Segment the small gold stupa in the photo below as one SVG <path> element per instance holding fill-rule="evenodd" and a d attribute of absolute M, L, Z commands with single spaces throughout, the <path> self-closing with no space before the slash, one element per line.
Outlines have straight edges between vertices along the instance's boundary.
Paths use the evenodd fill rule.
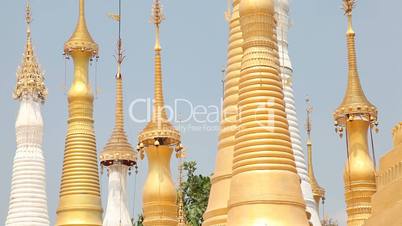
<path fill-rule="evenodd" d="M 370 216 L 372 211 L 371 204 L 371 197 L 376 191 L 376 174 L 373 161 L 369 154 L 368 139 L 368 130 L 374 128 L 377 124 L 377 110 L 375 106 L 369 102 L 365 95 L 361 86 L 357 68 L 357 61 L 355 45 L 355 33 L 352 26 L 352 14 L 356 1 L 354 0 L 343 0 L 345 13 L 348 18 L 348 29 L 346 34 L 347 38 L 348 60 L 349 71 L 348 76 L 348 83 L 344 99 L 341 104 L 334 113 L 335 124 L 337 132 L 341 135 L 346 133 L 347 153 L 348 158 L 345 167 L 344 175 L 345 193 L 348 220 L 347 221 L 348 226 L 362 226 Z"/>
<path fill-rule="evenodd" d="M 148 161 L 148 174 L 143 191 L 143 200 L 144 226 L 150 226 L 162 225 L 165 226 L 178 226 L 178 220 L 177 191 L 171 175 L 170 162 L 171 156 L 174 150 L 179 156 L 182 149 L 180 134 L 169 121 L 166 114 L 162 87 L 162 72 L 160 36 L 160 25 L 164 18 L 159 0 L 154 0 L 153 9 L 153 15 L 152 19 L 156 29 L 155 58 L 155 67 L 154 102 L 152 115 L 152 119 L 138 137 L 139 141 L 138 149 L 143 159 L 145 150 Z"/>
<path fill-rule="evenodd" d="M 93 101 L 94 99 L 88 78 L 88 68 L 90 59 L 97 56 L 98 52 L 98 46 L 93 40 L 88 31 L 85 20 L 84 8 L 85 0 L 79 0 L 79 17 L 75 32 L 65 44 L 64 49 L 66 55 L 70 55 L 74 61 L 74 81 L 68 93 L 68 107 L 69 111 L 68 122 L 68 129 L 65 144 L 64 160 L 61 184 L 59 206 L 57 210 L 56 226 L 66 226 L 81 225 L 102 226 L 102 213 L 99 178 L 93 115 Z"/>

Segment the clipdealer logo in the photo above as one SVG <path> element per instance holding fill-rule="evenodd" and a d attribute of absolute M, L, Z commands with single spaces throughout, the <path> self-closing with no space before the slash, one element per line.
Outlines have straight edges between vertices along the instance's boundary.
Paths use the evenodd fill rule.
<path fill-rule="evenodd" d="M 238 130 L 239 128 L 238 120 L 243 117 L 251 118 L 256 122 L 258 126 L 269 132 L 273 132 L 275 127 L 275 102 L 274 98 L 270 98 L 267 102 L 258 103 L 256 107 L 250 108 L 246 106 L 241 109 L 234 105 L 230 106 L 225 106 L 225 108 L 222 112 L 223 100 L 220 101 L 220 105 L 208 105 L 196 104 L 184 98 L 174 99 L 174 104 L 172 105 L 165 104 L 164 109 L 162 109 L 166 112 L 167 120 L 175 124 L 178 129 L 183 132 L 191 131 L 194 132 L 206 132 L 219 131 L 219 125 L 221 121 L 228 125 L 232 126 L 232 128 Z M 134 123 L 143 124 L 152 120 L 154 100 L 150 98 L 139 98 L 132 101 L 129 106 L 129 114 L 130 118 Z"/>

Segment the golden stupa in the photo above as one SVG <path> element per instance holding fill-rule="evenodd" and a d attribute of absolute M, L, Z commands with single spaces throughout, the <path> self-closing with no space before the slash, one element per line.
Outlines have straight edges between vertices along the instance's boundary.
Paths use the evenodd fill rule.
<path fill-rule="evenodd" d="M 242 46 L 243 52 L 239 82 L 239 94 L 237 102 L 239 108 L 235 141 L 229 199 L 228 206 L 227 223 L 222 225 L 236 226 L 253 225 L 276 225 L 305 226 L 309 225 L 305 205 L 300 186 L 300 179 L 297 173 L 290 138 L 289 128 L 285 110 L 283 87 L 280 75 L 278 49 L 277 45 L 275 12 L 273 0 L 242 0 L 239 5 L 240 21 L 240 27 L 243 38 Z"/>
<path fill-rule="evenodd" d="M 88 70 L 89 60 L 98 55 L 98 47 L 91 37 L 86 26 L 84 11 L 84 0 L 79 0 L 79 17 L 77 27 L 71 38 L 65 44 L 64 48 L 65 54 L 70 55 L 74 61 L 74 81 L 68 93 L 69 113 L 68 124 L 68 128 L 65 145 L 64 160 L 61 184 L 59 206 L 57 212 L 56 226 L 60 226 L 85 225 L 98 226 L 102 225 L 102 212 L 99 181 L 96 145 L 94 130 L 93 109 L 93 96 L 88 79 Z"/>
<path fill-rule="evenodd" d="M 224 91 L 223 104 L 218 147 L 216 160 L 215 171 L 211 179 L 212 183 L 207 210 L 204 215 L 204 219 L 203 226 L 216 225 L 223 225 L 227 223 L 227 216 L 231 177 L 232 175 L 233 154 L 235 142 L 235 135 L 237 127 L 237 122 L 238 86 L 240 74 L 243 48 L 242 47 L 243 41 L 240 26 L 239 4 L 241 0 L 233 0 L 233 9 L 231 14 L 227 14 L 229 22 L 229 40 L 227 58 L 226 74 L 224 80 Z"/>
<path fill-rule="evenodd" d="M 143 191 L 143 208 L 144 220 L 143 224 L 146 226 L 177 226 L 178 220 L 177 192 L 171 175 L 170 162 L 171 156 L 174 151 L 178 152 L 176 156 L 179 156 L 182 149 L 180 134 L 169 121 L 166 114 L 162 87 L 161 48 L 160 41 L 160 25 L 164 18 L 161 8 L 161 4 L 159 0 L 154 0 L 153 9 L 153 15 L 152 19 L 156 28 L 155 59 L 155 66 L 154 102 L 152 115 L 152 119 L 138 137 L 139 141 L 139 148 L 142 158 L 145 150 L 148 161 L 148 174 Z"/>
<path fill-rule="evenodd" d="M 371 197 L 376 191 L 376 174 L 373 161 L 369 155 L 368 138 L 368 130 L 376 126 L 377 122 L 377 108 L 369 102 L 364 93 L 361 86 L 357 68 L 355 44 L 355 33 L 352 27 L 352 12 L 355 5 L 355 0 L 344 0 L 344 7 L 345 13 L 348 18 L 347 43 L 348 51 L 348 63 L 349 67 L 348 84 L 343 102 L 334 113 L 334 117 L 336 129 L 341 135 L 345 132 L 346 138 L 348 159 L 345 166 L 344 176 L 346 205 L 347 205 L 348 226 L 361 226 L 371 216 Z"/>
<path fill-rule="evenodd" d="M 398 226 L 402 225 L 402 219 L 400 215 L 402 211 L 402 189 L 401 191 L 402 183 L 402 121 L 393 129 L 393 148 L 381 158 L 378 172 L 377 183 L 377 192 L 372 197 L 372 215 L 363 226 Z"/>

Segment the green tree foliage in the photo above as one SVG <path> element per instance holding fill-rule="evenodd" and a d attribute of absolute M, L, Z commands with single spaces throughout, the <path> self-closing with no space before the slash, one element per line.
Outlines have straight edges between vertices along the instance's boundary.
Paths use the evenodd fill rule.
<path fill-rule="evenodd" d="M 207 207 L 211 185 L 210 176 L 196 175 L 196 170 L 197 170 L 195 161 L 191 161 L 189 162 L 185 162 L 183 166 L 185 173 L 186 177 L 182 185 L 183 187 L 184 210 L 185 210 L 187 224 L 193 226 L 201 226 L 203 220 L 202 216 L 205 211 Z"/>
<path fill-rule="evenodd" d="M 208 201 L 211 185 L 210 177 L 195 174 L 196 170 L 197 170 L 195 161 L 191 161 L 189 162 L 184 162 L 183 167 L 186 177 L 182 184 L 183 188 L 183 199 L 186 221 L 189 226 L 201 226 L 203 220 L 202 216 L 205 211 L 207 207 Z M 133 223 L 133 226 L 143 226 L 143 215 L 139 215 L 136 222 Z"/>

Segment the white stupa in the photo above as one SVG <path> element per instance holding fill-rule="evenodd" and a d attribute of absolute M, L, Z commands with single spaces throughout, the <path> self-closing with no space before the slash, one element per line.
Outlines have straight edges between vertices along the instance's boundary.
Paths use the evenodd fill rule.
<path fill-rule="evenodd" d="M 14 92 L 14 98 L 20 101 L 20 107 L 16 122 L 16 134 L 17 148 L 13 164 L 13 168 L 9 209 L 5 225 L 8 226 L 49 226 L 46 189 L 45 162 L 42 150 L 43 126 L 43 121 L 41 113 L 41 105 L 44 101 L 47 95 L 43 74 L 37 62 L 32 48 L 30 27 L 31 19 L 31 13 L 29 1 L 26 8 L 27 36 L 27 41 L 22 63 L 18 69 L 17 74 L 17 81 L 16 88 Z"/>
<path fill-rule="evenodd" d="M 292 86 L 292 78 L 293 70 L 288 51 L 288 31 L 290 26 L 289 13 L 289 0 L 277 0 L 277 5 L 276 6 L 278 25 L 277 29 L 278 45 L 278 51 L 280 60 L 282 81 L 283 79 L 285 102 L 290 134 L 291 135 L 292 147 L 295 157 L 297 170 L 299 175 L 301 178 L 301 187 L 308 211 L 311 215 L 310 222 L 315 226 L 321 226 L 320 220 L 316 206 L 316 203 L 313 197 L 312 190 L 309 180 L 305 157 L 304 155 L 296 111 L 294 93 Z"/>
<path fill-rule="evenodd" d="M 121 71 L 121 66 L 124 60 L 121 35 L 121 24 L 121 0 L 119 0 L 119 15 L 114 15 L 114 19 L 118 21 L 119 25 L 119 36 L 117 44 L 117 72 L 115 77 L 116 81 L 115 112 L 115 125 L 110 138 L 104 149 L 100 155 L 100 163 L 103 169 L 105 167 L 108 173 L 108 177 L 109 181 L 108 186 L 108 200 L 103 222 L 103 226 L 131 226 L 133 225 L 129 210 L 127 184 L 127 178 L 133 167 L 136 167 L 136 153 L 128 140 L 124 127 L 123 93 L 123 79 Z"/>

